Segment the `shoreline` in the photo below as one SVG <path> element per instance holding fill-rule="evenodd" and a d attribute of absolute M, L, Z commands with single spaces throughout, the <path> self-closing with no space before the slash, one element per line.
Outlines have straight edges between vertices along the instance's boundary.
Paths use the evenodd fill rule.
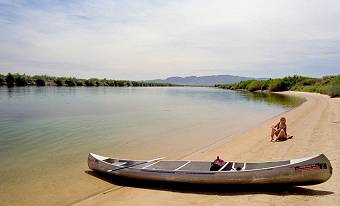
<path fill-rule="evenodd" d="M 212 150 L 218 146 L 218 144 L 222 144 L 224 145 L 231 141 L 233 141 L 234 138 L 238 138 L 246 132 L 242 131 L 239 131 L 229 136 L 224 137 L 215 142 L 205 146 L 206 147 L 201 148 L 194 152 L 185 156 L 178 160 L 184 160 L 198 154 L 196 153 L 198 153 L 207 151 Z M 269 121 L 273 120 L 274 119 L 278 119 L 282 116 L 293 111 L 303 105 L 307 100 L 306 98 L 299 96 L 298 97 L 302 99 L 303 99 L 303 101 L 299 106 L 295 107 L 292 108 L 282 113 L 276 115 L 267 119 L 262 121 L 255 125 L 250 128 L 249 129 L 249 130 L 253 130 L 259 126 L 260 125 L 265 124 Z M 287 94 L 284 92 L 271 92 L 274 93 L 289 96 L 289 94 Z"/>
<path fill-rule="evenodd" d="M 225 138 L 184 157 L 183 159 L 192 158 L 190 159 L 212 160 L 218 155 L 224 160 L 247 161 L 256 161 L 254 162 L 288 159 L 292 159 L 319 153 L 324 153 L 330 160 L 335 171 L 329 181 L 320 185 L 310 186 L 300 188 L 307 188 L 312 195 L 301 195 L 285 191 L 286 195 L 279 194 L 253 193 L 246 193 L 235 196 L 235 194 L 211 195 L 200 194 L 161 190 L 117 186 L 103 192 L 99 192 L 85 199 L 80 200 L 72 204 L 76 206 L 85 205 L 106 205 L 110 204 L 129 205 L 133 205 L 147 200 L 148 205 L 174 205 L 174 199 L 179 200 L 176 205 L 203 205 L 210 204 L 223 205 L 232 203 L 239 204 L 261 205 L 265 204 L 270 205 L 275 204 L 279 205 L 296 204 L 313 205 L 317 204 L 326 205 L 333 205 L 340 201 L 339 190 L 336 184 L 340 179 L 336 173 L 339 163 L 337 151 L 340 144 L 340 140 L 336 137 L 340 132 L 340 98 L 331 98 L 325 95 L 301 92 L 280 92 L 280 94 L 298 96 L 307 100 L 299 106 L 265 121 L 243 133 L 230 136 L 232 137 Z M 270 126 L 277 121 L 279 116 L 287 116 L 288 133 L 294 135 L 294 139 L 283 142 L 270 142 Z M 318 191 L 327 191 L 331 194 L 325 195 L 319 195 Z"/>
<path fill-rule="evenodd" d="M 5 100 L 1 110 L 5 115 L 2 119 L 1 131 L 9 131 L 4 133 L 2 166 L 2 183 L 0 199 L 6 204 L 42 205 L 47 201 L 54 205 L 68 205 L 82 199 L 112 188 L 112 182 L 103 181 L 88 174 L 87 158 L 88 152 L 92 152 L 113 157 L 117 156 L 132 159 L 151 159 L 157 157 L 165 157 L 169 160 L 177 160 L 200 152 L 213 143 L 223 144 L 218 140 L 231 136 L 240 131 L 245 127 L 251 128 L 264 120 L 297 106 L 302 101 L 296 98 L 288 98 L 281 95 L 264 95 L 240 93 L 213 88 L 97 88 L 32 88 L 26 87 L 9 91 L 6 87 L 2 91 Z M 20 198 L 10 195 L 18 192 L 22 194 Z M 39 101 L 39 108 L 34 102 Z M 46 153 L 46 158 L 40 156 Z"/>

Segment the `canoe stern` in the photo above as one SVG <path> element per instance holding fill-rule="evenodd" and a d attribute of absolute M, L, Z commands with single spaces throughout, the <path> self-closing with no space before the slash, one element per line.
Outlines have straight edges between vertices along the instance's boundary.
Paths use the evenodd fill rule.
<path fill-rule="evenodd" d="M 294 176 L 299 177 L 297 178 L 303 180 L 304 183 L 309 185 L 314 184 L 319 184 L 327 181 L 332 175 L 332 166 L 329 160 L 324 154 L 320 154 L 308 160 L 303 161 L 293 164 L 293 170 Z"/>

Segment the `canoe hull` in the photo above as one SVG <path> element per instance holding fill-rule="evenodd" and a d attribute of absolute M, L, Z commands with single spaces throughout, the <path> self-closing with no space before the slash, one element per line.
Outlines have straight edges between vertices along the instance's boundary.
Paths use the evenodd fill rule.
<path fill-rule="evenodd" d="M 183 170 L 176 170 L 154 169 L 135 167 L 122 168 L 108 163 L 104 161 L 106 157 L 98 156 L 100 155 L 89 154 L 88 161 L 89 168 L 95 171 L 106 173 L 119 177 L 144 180 L 153 181 L 160 181 L 180 183 L 205 184 L 224 184 L 228 185 L 253 184 L 277 184 L 300 185 L 308 185 L 319 184 L 328 180 L 332 174 L 332 169 L 331 164 L 325 155 L 321 154 L 313 157 L 294 160 L 290 160 L 290 164 L 273 167 L 248 170 L 235 171 L 205 171 Z"/>

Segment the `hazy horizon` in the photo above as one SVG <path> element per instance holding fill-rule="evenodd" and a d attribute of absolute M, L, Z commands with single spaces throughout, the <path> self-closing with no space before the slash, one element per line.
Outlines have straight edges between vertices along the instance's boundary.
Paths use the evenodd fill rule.
<path fill-rule="evenodd" d="M 91 78 L 104 79 L 124 80 L 136 81 L 140 81 L 159 80 L 165 80 L 169 78 L 176 78 L 199 77 L 197 78 L 202 77 L 221 76 L 227 76 L 242 77 L 249 78 L 264 79 L 268 79 L 273 77 L 269 76 L 253 76 L 226 74 L 214 74 L 208 75 L 210 74 L 204 75 L 181 75 L 183 76 L 178 75 L 174 75 L 161 77 L 140 79 L 126 79 L 110 78 L 103 76 L 104 77 L 92 76 L 86 77 L 82 77 L 75 75 L 70 76 L 64 75 L 53 75 L 47 74 L 41 73 L 43 74 L 31 73 L 22 73 L 14 71 L 8 71 L 10 72 L 2 73 L 0 71 L 0 74 L 5 75 L 9 73 L 14 74 L 16 73 L 23 74 L 31 76 L 38 75 L 42 75 L 60 77 L 66 77 L 82 79 L 89 79 Z M 303 75 L 301 76 L 316 78 L 321 78 L 325 76 L 335 76 L 340 74 L 324 74 L 326 75 L 318 76 L 311 76 Z M 285 77 L 297 75 L 298 74 L 291 74 L 289 75 L 277 76 L 274 78 L 283 78 Z"/>
<path fill-rule="evenodd" d="M 72 76 L 80 78 L 101 78 L 138 80 L 161 79 L 174 76 L 191 76 L 232 75 L 261 78 L 280 77 L 291 75 L 300 75 L 314 77 L 340 74 L 340 20 L 340 2 L 335 0 L 269 1 L 260 0 L 248 1 L 219 0 L 211 1 L 170 1 L 150 0 L 136 1 L 128 0 L 124 1 L 82 0 L 60 1 L 18 0 L 14 1 L 0 0 L 0 73 L 17 72 L 31 75 L 44 74 L 55 76 Z"/>

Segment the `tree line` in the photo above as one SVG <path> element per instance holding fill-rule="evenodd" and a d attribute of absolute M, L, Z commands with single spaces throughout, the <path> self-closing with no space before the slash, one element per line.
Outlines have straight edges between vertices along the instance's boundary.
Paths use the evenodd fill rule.
<path fill-rule="evenodd" d="M 282 78 L 271 79 L 265 80 L 250 80 L 242 81 L 237 83 L 229 84 L 219 84 L 214 86 L 222 89 L 239 90 L 244 90 L 252 92 L 255 91 L 268 91 L 272 92 L 287 91 L 291 90 L 292 91 L 297 91 L 314 92 L 328 95 L 331 97 L 335 97 L 340 96 L 340 75 L 334 76 L 327 76 L 320 78 L 315 78 L 293 75 L 295 76 L 290 76 Z"/>
<path fill-rule="evenodd" d="M 70 87 L 79 86 L 100 86 L 123 87 L 154 87 L 173 86 L 177 86 L 172 84 L 166 83 L 161 83 L 138 81 L 121 80 L 101 79 L 94 78 L 86 79 L 81 79 L 73 77 L 57 77 L 45 75 L 38 75 L 30 76 L 25 74 L 13 73 L 9 73 L 6 75 L 0 74 L 0 86 L 8 85 L 6 86 L 10 87 L 19 86 L 17 87 L 29 86 L 66 86 Z"/>

